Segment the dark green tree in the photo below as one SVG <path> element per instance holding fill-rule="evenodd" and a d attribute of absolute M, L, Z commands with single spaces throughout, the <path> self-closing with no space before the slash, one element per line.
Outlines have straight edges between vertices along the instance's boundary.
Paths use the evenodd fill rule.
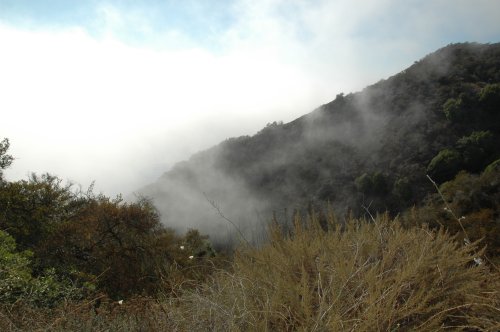
<path fill-rule="evenodd" d="M 381 172 L 375 172 L 371 174 L 364 173 L 355 180 L 355 184 L 358 190 L 363 193 L 369 195 L 384 195 L 388 193 L 389 186 L 386 178 Z"/>
<path fill-rule="evenodd" d="M 472 172 L 479 172 L 489 163 L 496 158 L 494 154 L 496 145 L 495 139 L 493 135 L 490 131 L 475 131 L 471 133 L 471 135 L 460 138 L 457 142 L 457 150 L 461 153 L 464 168 Z"/>
<path fill-rule="evenodd" d="M 7 154 L 7 152 L 10 146 L 9 140 L 5 137 L 0 143 L 0 182 L 3 182 L 3 170 L 8 167 L 12 164 L 13 158 L 11 155 Z"/>
<path fill-rule="evenodd" d="M 462 159 L 460 153 L 455 150 L 449 149 L 445 149 L 441 151 L 432 159 L 427 168 L 427 172 L 433 179 L 439 183 L 444 182 L 453 178 L 462 167 Z"/>
<path fill-rule="evenodd" d="M 73 215 L 77 213 L 79 202 L 77 198 L 78 194 L 73 191 L 71 184 L 63 185 L 61 178 L 47 174 L 39 176 L 32 174 L 28 180 L 24 180 L 5 183 L 0 189 L 0 228 L 6 231 L 15 238 L 18 245 L 22 250 L 34 248 L 54 231 L 57 225 L 68 219 Z"/>
<path fill-rule="evenodd" d="M 488 84 L 481 90 L 479 99 L 480 103 L 487 111 L 494 112 L 500 112 L 500 82 L 495 84 Z"/>
<path fill-rule="evenodd" d="M 457 99 L 451 98 L 446 101 L 446 102 L 443 106 L 443 112 L 444 112 L 447 119 L 451 121 L 456 122 L 464 120 L 465 116 L 465 112 L 463 106 L 462 100 L 459 98 Z"/>

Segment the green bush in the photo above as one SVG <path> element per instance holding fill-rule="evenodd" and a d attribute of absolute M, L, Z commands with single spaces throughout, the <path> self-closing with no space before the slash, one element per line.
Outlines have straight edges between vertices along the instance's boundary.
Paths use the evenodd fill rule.
<path fill-rule="evenodd" d="M 460 98 L 458 99 L 451 98 L 447 100 L 443 106 L 443 112 L 444 112 L 447 119 L 454 122 L 463 120 L 465 116 L 465 112 L 464 112 L 462 100 Z"/>
<path fill-rule="evenodd" d="M 84 289 L 77 289 L 68 281 L 61 280 L 56 274 L 54 269 L 48 269 L 41 275 L 37 277 L 32 277 L 31 263 L 31 259 L 33 255 L 31 251 L 17 252 L 15 240 L 6 232 L 0 231 L 0 303 L 13 303 L 21 301 L 36 306 L 47 307 L 51 307 L 66 299 L 79 299 L 83 294 Z"/>
<path fill-rule="evenodd" d="M 39 176 L 32 174 L 28 180 L 23 180 L 5 183 L 0 189 L 0 209 L 2 212 L 0 215 L 0 229 L 8 229 L 9 234 L 13 236 L 20 249 L 34 249 L 40 243 L 47 239 L 61 223 L 72 217 L 76 213 L 81 202 L 78 198 L 71 185 L 63 185 L 60 178 L 47 174 Z"/>
<path fill-rule="evenodd" d="M 404 177 L 397 180 L 394 185 L 393 190 L 394 195 L 404 201 L 410 200 L 412 198 L 413 190 L 412 192 L 412 187 L 408 178 Z"/>
<path fill-rule="evenodd" d="M 481 90 L 479 99 L 480 103 L 486 110 L 491 112 L 496 111 L 500 111 L 500 83 L 494 84 L 488 84 Z"/>
<path fill-rule="evenodd" d="M 495 264 L 500 264 L 500 217 L 500 162 L 493 162 L 480 175 L 468 173 L 464 171 L 459 172 L 453 180 L 443 183 L 440 187 L 440 193 L 431 194 L 424 200 L 425 204 L 404 213 L 402 218 L 406 225 L 418 225 L 425 224 L 436 230 L 443 226 L 452 234 L 459 234 L 460 238 L 467 238 L 471 241 L 481 240 L 486 247 L 485 253 Z"/>
<path fill-rule="evenodd" d="M 8 139 L 4 138 L 0 143 L 0 182 L 4 181 L 3 180 L 3 169 L 7 168 L 12 164 L 13 158 L 11 155 L 7 154 L 10 144 Z"/>
<path fill-rule="evenodd" d="M 486 167 L 484 171 L 485 174 L 489 173 L 498 172 L 500 173 L 500 159 L 497 159 Z"/>
<path fill-rule="evenodd" d="M 20 252 L 16 252 L 16 244 L 14 239 L 7 233 L 0 230 L 0 303 L 13 302 L 23 295 L 26 290 L 31 279 L 31 271 L 30 267 L 32 252 L 28 251 Z"/>
<path fill-rule="evenodd" d="M 388 193 L 389 186 L 386 177 L 382 173 L 378 172 L 373 172 L 375 173 L 369 174 L 365 173 L 355 179 L 355 183 L 357 190 L 365 194 L 370 195 L 384 195 Z"/>
<path fill-rule="evenodd" d="M 456 150 L 449 149 L 445 149 L 441 151 L 432 159 L 427 168 L 427 172 L 433 179 L 439 183 L 452 179 L 455 175 L 461 169 L 462 163 L 462 159 L 460 155 Z"/>
<path fill-rule="evenodd" d="M 471 135 L 460 138 L 457 142 L 457 149 L 461 154 L 464 166 L 468 171 L 477 172 L 483 169 L 492 159 L 496 144 L 493 134 L 489 131 L 475 131 L 471 133 Z"/>

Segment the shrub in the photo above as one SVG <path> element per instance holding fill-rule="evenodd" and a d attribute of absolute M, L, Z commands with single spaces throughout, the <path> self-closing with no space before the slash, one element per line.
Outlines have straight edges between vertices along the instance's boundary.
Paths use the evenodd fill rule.
<path fill-rule="evenodd" d="M 452 179 L 455 175 L 461 169 L 462 159 L 460 155 L 456 150 L 449 149 L 445 149 L 441 151 L 432 159 L 427 168 L 427 173 L 436 181 L 440 183 Z"/>
<path fill-rule="evenodd" d="M 56 274 L 54 269 L 48 269 L 42 274 L 36 277 L 32 277 L 31 263 L 31 259 L 33 255 L 31 251 L 17 252 L 15 240 L 8 234 L 0 230 L 0 303 L 10 303 L 21 302 L 40 307 L 53 307 L 63 300 L 70 299 L 80 299 L 85 290 L 84 288 L 78 289 L 72 286 L 70 282 L 66 280 L 61 280 Z"/>
<path fill-rule="evenodd" d="M 464 136 L 457 141 L 457 149 L 460 151 L 463 158 L 464 167 L 468 170 L 473 172 L 477 172 L 483 169 L 488 162 L 491 162 L 496 144 L 493 134 L 489 131 L 474 131 L 468 136 Z"/>
<path fill-rule="evenodd" d="M 355 180 L 355 184 L 358 191 L 365 193 L 369 191 L 371 187 L 371 180 L 370 176 L 366 173 L 363 173 L 363 174 L 356 178 Z"/>
<path fill-rule="evenodd" d="M 7 168 L 12 164 L 13 158 L 11 155 L 7 154 L 7 150 L 9 149 L 10 144 L 8 139 L 4 138 L 0 143 L 0 184 L 3 180 L 3 169 Z"/>
<path fill-rule="evenodd" d="M 134 294 L 149 294 L 157 290 L 162 274 L 173 261 L 171 253 L 177 249 L 179 240 L 172 230 L 166 229 L 161 225 L 157 211 L 148 200 L 142 200 L 132 203 L 123 202 L 120 197 L 113 199 L 102 196 L 90 200 L 71 220 L 60 225 L 49 239 L 40 246 L 39 255 L 49 262 L 63 271 L 77 270 L 84 281 L 94 280 L 98 275 L 97 282 L 98 288 L 112 297 L 121 298 Z"/>
<path fill-rule="evenodd" d="M 355 184 L 357 189 L 361 192 L 368 195 L 383 195 L 387 194 L 388 190 L 388 185 L 386 177 L 380 172 L 374 172 L 376 173 L 369 174 L 365 173 L 355 179 Z"/>
<path fill-rule="evenodd" d="M 500 168 L 494 168 L 498 164 L 493 163 L 480 175 L 470 174 L 464 171 L 459 172 L 453 180 L 443 183 L 440 187 L 442 198 L 437 193 L 428 197 L 425 205 L 414 209 L 409 213 L 403 214 L 404 221 L 409 224 L 416 225 L 424 223 L 435 229 L 444 226 L 452 234 L 459 233 L 462 239 L 467 237 L 472 241 L 481 239 L 486 247 L 486 254 L 494 261 L 500 263 L 500 219 Z"/>
<path fill-rule="evenodd" d="M 447 119 L 451 121 L 459 121 L 463 120 L 464 116 L 465 116 L 463 108 L 462 101 L 460 98 L 458 99 L 451 98 L 447 100 L 443 106 L 443 112 L 444 112 Z"/>
<path fill-rule="evenodd" d="M 499 108 L 500 102 L 500 83 L 494 84 L 488 84 L 481 90 L 479 100 L 482 106 L 488 111 L 498 111 L 500 107 Z"/>
<path fill-rule="evenodd" d="M 9 233 L 15 240 L 20 249 L 35 249 L 39 243 L 45 240 L 57 227 L 61 223 L 75 214 L 81 204 L 72 188 L 71 184 L 63 185 L 62 180 L 55 176 L 48 174 L 44 174 L 40 176 L 32 174 L 29 179 L 6 183 L 0 189 L 0 228 L 7 229 Z"/>
<path fill-rule="evenodd" d="M 432 231 L 426 228 L 403 229 L 397 221 L 392 222 L 384 215 L 374 223 L 350 221 L 341 229 L 329 218 L 329 231 L 325 232 L 314 218 L 305 224 L 297 217 L 292 235 L 284 235 L 277 226 L 272 229 L 272 241 L 261 248 L 243 248 L 236 255 L 232 273 L 220 272 L 211 285 L 184 298 L 173 315 L 181 329 L 192 330 L 201 329 L 247 331 L 281 330 L 285 331 L 306 330 L 356 331 L 437 330 L 442 328 L 495 330 L 500 327 L 498 308 L 500 301 L 498 293 L 499 279 L 483 265 L 478 266 L 472 263 L 477 250 L 475 245 L 463 246 L 444 231 Z"/>
<path fill-rule="evenodd" d="M 14 239 L 10 235 L 5 232 L 0 230 L 0 302 L 14 302 L 23 294 L 31 278 L 31 270 L 29 266 L 31 261 L 32 254 L 30 251 L 16 252 L 16 244 Z"/>
<path fill-rule="evenodd" d="M 500 172 L 500 159 L 497 159 L 486 167 L 484 171 L 485 174 L 496 172 Z"/>
<path fill-rule="evenodd" d="M 411 199 L 413 194 L 412 189 L 412 185 L 411 187 L 410 180 L 406 177 L 404 177 L 397 180 L 394 185 L 393 191 L 394 195 L 404 201 L 407 201 Z"/>

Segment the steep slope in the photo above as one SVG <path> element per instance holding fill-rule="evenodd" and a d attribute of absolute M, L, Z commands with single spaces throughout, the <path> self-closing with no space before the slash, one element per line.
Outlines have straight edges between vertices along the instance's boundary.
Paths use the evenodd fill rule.
<path fill-rule="evenodd" d="M 225 216 L 238 224 L 247 237 L 258 236 L 261 222 L 270 220 L 272 211 L 277 211 L 278 218 L 287 218 L 286 213 L 292 209 L 302 209 L 312 205 L 323 206 L 330 201 L 339 217 L 349 212 L 358 215 L 368 208 L 372 212 L 387 210 L 394 214 L 418 203 L 434 189 L 424 175 L 428 173 L 440 183 L 450 179 L 461 169 L 477 173 L 500 156 L 500 44 L 467 44 L 449 45 L 427 56 L 399 74 L 368 87 L 357 93 L 337 96 L 335 100 L 288 124 L 276 123 L 270 124 L 255 135 L 229 139 L 210 149 L 196 154 L 188 161 L 180 163 L 154 183 L 144 188 L 139 192 L 153 198 L 166 223 L 182 228 L 195 227 L 214 236 L 224 237 L 232 227 L 219 216 L 209 201 L 214 202 Z"/>

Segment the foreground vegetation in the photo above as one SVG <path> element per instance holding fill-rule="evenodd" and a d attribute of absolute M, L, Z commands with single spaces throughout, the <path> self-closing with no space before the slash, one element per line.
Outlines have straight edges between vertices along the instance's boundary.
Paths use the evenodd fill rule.
<path fill-rule="evenodd" d="M 373 222 L 352 219 L 342 226 L 330 215 L 326 225 L 313 216 L 304 221 L 297 215 L 293 227 L 286 232 L 276 223 L 270 229 L 271 241 L 260 248 L 242 247 L 236 253 L 229 269 L 212 269 L 210 278 L 194 287 L 185 287 L 180 279 L 177 284 L 178 294 L 169 293 L 170 287 L 152 297 L 133 296 L 122 302 L 112 301 L 103 295 L 74 301 L 66 298 L 53 308 L 37 307 L 21 301 L 1 305 L 1 330 L 31 330 L 35 329 L 57 331 L 77 330 L 146 331 L 195 331 L 202 330 L 225 331 L 291 331 L 295 330 L 326 331 L 362 331 L 435 330 L 440 329 L 496 331 L 500 328 L 500 273 L 478 259 L 484 256 L 477 243 L 465 245 L 443 230 L 434 231 L 424 226 L 403 228 L 398 220 L 390 220 L 387 215 L 380 216 Z"/>
<path fill-rule="evenodd" d="M 297 212 L 290 223 L 271 222 L 268 232 L 268 241 L 257 247 L 244 242 L 230 258 L 214 252 L 206 238 L 193 229 L 181 237 L 161 224 L 155 208 L 145 199 L 130 203 L 75 189 L 52 175 L 32 176 L 27 180 L 9 182 L 0 177 L 0 330 L 5 331 L 282 331 L 388 331 L 449 329 L 472 331 L 498 331 L 500 327 L 500 273 L 494 262 L 498 259 L 498 222 L 484 223 L 487 218 L 495 218 L 500 174 L 497 163 L 493 163 L 479 177 L 464 173 L 437 189 L 439 197 L 394 219 L 385 214 L 369 220 L 349 218 L 338 221 L 331 210 L 317 214 L 313 210 L 305 219 Z M 7 154 L 8 140 L 0 143 L 1 169 L 9 166 L 13 159 Z M 465 215 L 457 218 L 454 210 Z M 483 211 L 484 204 L 489 204 L 490 209 Z M 470 242 L 482 236 L 484 241 Z"/>

